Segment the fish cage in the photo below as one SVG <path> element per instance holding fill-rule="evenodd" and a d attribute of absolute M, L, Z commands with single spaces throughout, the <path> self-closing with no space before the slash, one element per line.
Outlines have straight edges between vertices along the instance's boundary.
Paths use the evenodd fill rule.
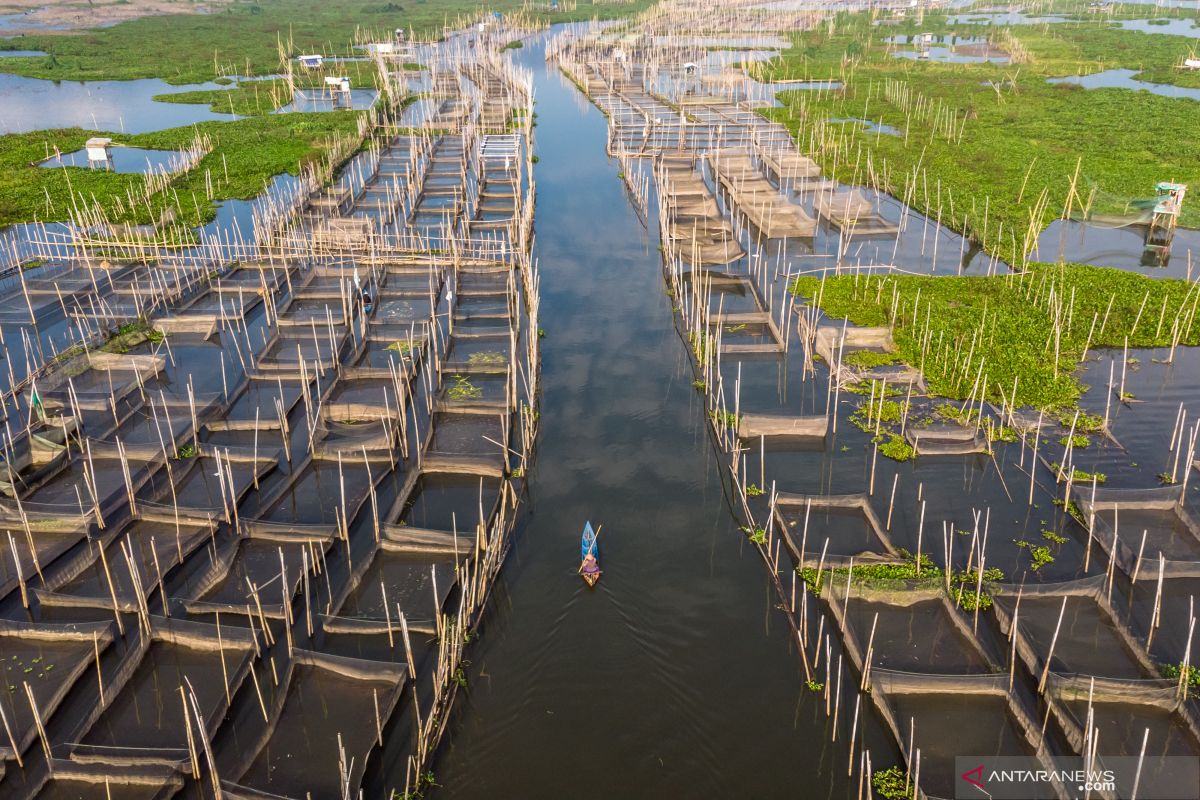
<path fill-rule="evenodd" d="M 76 722 L 75 732 L 69 736 L 69 758 L 78 763 L 137 767 L 155 765 L 184 769 L 195 756 L 192 725 L 200 725 L 204 735 L 211 739 L 219 727 L 230 704 L 248 678 L 258 645 L 250 630 L 229 625 L 221 626 L 186 620 L 148 617 L 150 631 L 139 629 L 125 645 L 127 649 L 115 671 L 106 675 L 101 701 Z"/>
<path fill-rule="evenodd" d="M 218 525 L 214 521 L 188 519 L 171 520 L 164 517 L 161 521 L 131 520 L 119 530 L 105 531 L 87 540 L 86 545 L 44 571 L 43 581 L 30 591 L 42 607 L 105 608 L 133 614 L 148 606 L 153 592 L 162 593 L 167 578 L 199 548 L 214 540 Z"/>
<path fill-rule="evenodd" d="M 1050 710 L 1076 752 L 1087 753 L 1098 751 L 1096 768 L 1104 769 L 1106 757 L 1113 756 L 1137 759 L 1138 767 L 1131 776 L 1126 770 L 1116 770 L 1116 791 L 1130 794 L 1136 781 L 1138 796 L 1176 796 L 1181 784 L 1187 787 L 1189 776 L 1193 782 L 1198 772 L 1183 759 L 1171 759 L 1180 755 L 1192 761 L 1200 754 L 1200 733 L 1193 708 L 1180 692 L 1177 682 L 1172 680 L 1125 680 L 1075 675 L 1050 674 L 1047 684 L 1047 694 L 1051 699 Z"/>
<path fill-rule="evenodd" d="M 94 671 L 102 655 L 114 641 L 113 623 L 74 623 L 61 625 L 0 620 L 0 643 L 5 657 L 0 662 L 0 719 L 6 737 L 0 740 L 0 779 L 11 761 L 20 761 L 23 754 L 31 748 L 75 684 L 90 670 Z"/>
<path fill-rule="evenodd" d="M 337 533 L 332 526 L 312 525 L 302 528 L 294 524 L 276 524 L 244 521 L 240 535 L 221 542 L 212 555 L 206 549 L 199 554 L 209 559 L 207 566 L 190 577 L 182 595 L 175 598 L 189 614 L 212 614 L 218 612 L 259 616 L 276 619 L 288 619 L 292 603 L 301 587 L 319 568 Z"/>
<path fill-rule="evenodd" d="M 1039 680 L 1048 671 L 1130 680 L 1158 677 L 1154 662 L 1108 598 L 1106 576 L 1099 575 L 1074 581 L 1055 584 L 1028 584 L 1024 586 L 993 586 L 989 589 L 999 630 L 1006 638 L 1001 647 L 1009 641 L 1029 672 Z"/>
<path fill-rule="evenodd" d="M 233 798 L 291 797 L 340 797 L 344 790 L 356 797 L 369 756 L 382 741 L 384 728 L 399 702 L 408 675 L 400 665 L 346 658 L 296 649 L 287 664 L 268 714 L 271 723 L 261 740 L 242 749 L 240 762 L 222 783 L 223 795 Z"/>
<path fill-rule="evenodd" d="M 998 667 L 972 630 L 970 620 L 954 603 L 943 587 L 928 585 L 938 580 L 935 574 L 923 586 L 920 581 L 855 579 L 851 573 L 835 571 L 821 576 L 823 583 L 821 594 L 842 635 L 843 647 L 860 673 L 881 669 L 900 672 L 942 674 L 980 674 L 997 672 Z"/>
<path fill-rule="evenodd" d="M 852 559 L 859 562 L 898 560 L 899 554 L 865 494 L 835 495 L 801 495 L 780 492 L 776 495 L 772 519 L 785 536 L 785 542 L 797 565 L 847 564 Z"/>
<path fill-rule="evenodd" d="M 1107 554 L 1126 575 L 1133 577 L 1145 571 L 1152 572 L 1161 569 L 1170 576 L 1200 575 L 1200 520 L 1185 506 L 1181 486 L 1171 486 L 1148 489 L 1110 489 L 1077 485 L 1072 488 L 1072 495 L 1090 529 L 1090 540 Z"/>

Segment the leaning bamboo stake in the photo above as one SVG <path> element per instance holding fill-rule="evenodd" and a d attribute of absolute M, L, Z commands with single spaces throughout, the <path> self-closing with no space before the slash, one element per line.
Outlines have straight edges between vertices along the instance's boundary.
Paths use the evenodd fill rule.
<path fill-rule="evenodd" d="M 1068 597 L 1064 596 L 1055 630 L 1045 662 L 1039 681 L 1038 692 L 1040 694 L 1044 693 L 1045 687 L 1054 653 L 1058 636 L 1060 632 Z"/>
<path fill-rule="evenodd" d="M 30 685 L 26 680 L 23 684 L 37 732 L 42 744 L 44 754 L 48 765 L 52 763 L 52 757 L 50 743 L 43 722 L 42 717 Z"/>
<path fill-rule="evenodd" d="M 3 704 L 0 704 L 0 723 L 3 727 L 10 745 L 12 751 L 19 768 L 23 768 L 24 764 L 21 754 L 21 750 L 18 746 L 6 714 L 4 708 Z"/>

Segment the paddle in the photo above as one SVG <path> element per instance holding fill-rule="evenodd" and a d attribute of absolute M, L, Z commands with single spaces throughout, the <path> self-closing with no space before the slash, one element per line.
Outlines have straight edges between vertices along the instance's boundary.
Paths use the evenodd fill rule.
<path fill-rule="evenodd" d="M 591 551 L 595 550 L 598 543 L 598 538 L 603 527 L 602 523 L 596 530 L 594 536 L 593 543 L 590 549 Z M 583 564 L 581 560 L 581 564 L 577 571 L 577 574 L 582 574 Z"/>

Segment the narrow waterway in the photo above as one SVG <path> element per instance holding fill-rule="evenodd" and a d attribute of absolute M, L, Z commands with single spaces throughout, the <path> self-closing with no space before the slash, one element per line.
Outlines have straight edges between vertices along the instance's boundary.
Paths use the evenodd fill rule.
<path fill-rule="evenodd" d="M 468 689 L 460 694 L 447 740 L 435 768 L 439 797 L 556 797 L 847 796 L 845 744 L 829 745 L 823 708 L 805 686 L 801 665 L 760 558 L 739 533 L 726 503 L 684 344 L 673 327 L 671 300 L 665 295 L 656 236 L 647 233 L 624 194 L 615 163 L 605 156 L 605 118 L 543 60 L 543 47 L 527 44 L 517 57 L 534 72 L 537 103 L 537 257 L 540 263 L 543 346 L 541 421 L 536 460 L 530 472 L 530 515 L 504 568 L 479 640 L 471 646 Z M 577 576 L 579 530 L 587 518 L 600 525 L 604 579 L 590 592 Z M 889 745 L 880 744 L 878 763 L 890 759 Z"/>

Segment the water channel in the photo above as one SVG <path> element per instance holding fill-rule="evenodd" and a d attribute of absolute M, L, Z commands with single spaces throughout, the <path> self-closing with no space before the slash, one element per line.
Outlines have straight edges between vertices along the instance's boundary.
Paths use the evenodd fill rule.
<path fill-rule="evenodd" d="M 829 744 L 817 697 L 806 689 L 798 657 L 760 559 L 736 528 L 726 501 L 685 346 L 674 328 L 670 298 L 665 295 L 656 235 L 646 232 L 626 198 L 614 164 L 605 157 L 605 118 L 543 59 L 543 47 L 526 45 L 519 61 L 534 72 L 538 117 L 537 257 L 542 268 L 543 411 L 537 458 L 530 472 L 530 516 L 505 567 L 479 641 L 473 645 L 468 691 L 460 697 L 442 758 L 435 768 L 441 797 L 652 797 L 689 795 L 786 796 L 804 782 L 820 796 L 847 797 L 845 751 Z M 606 573 L 597 590 L 588 591 L 574 574 L 579 529 L 587 518 L 604 526 L 600 536 Z M 891 757 L 891 745 L 875 742 L 879 762 Z"/>

